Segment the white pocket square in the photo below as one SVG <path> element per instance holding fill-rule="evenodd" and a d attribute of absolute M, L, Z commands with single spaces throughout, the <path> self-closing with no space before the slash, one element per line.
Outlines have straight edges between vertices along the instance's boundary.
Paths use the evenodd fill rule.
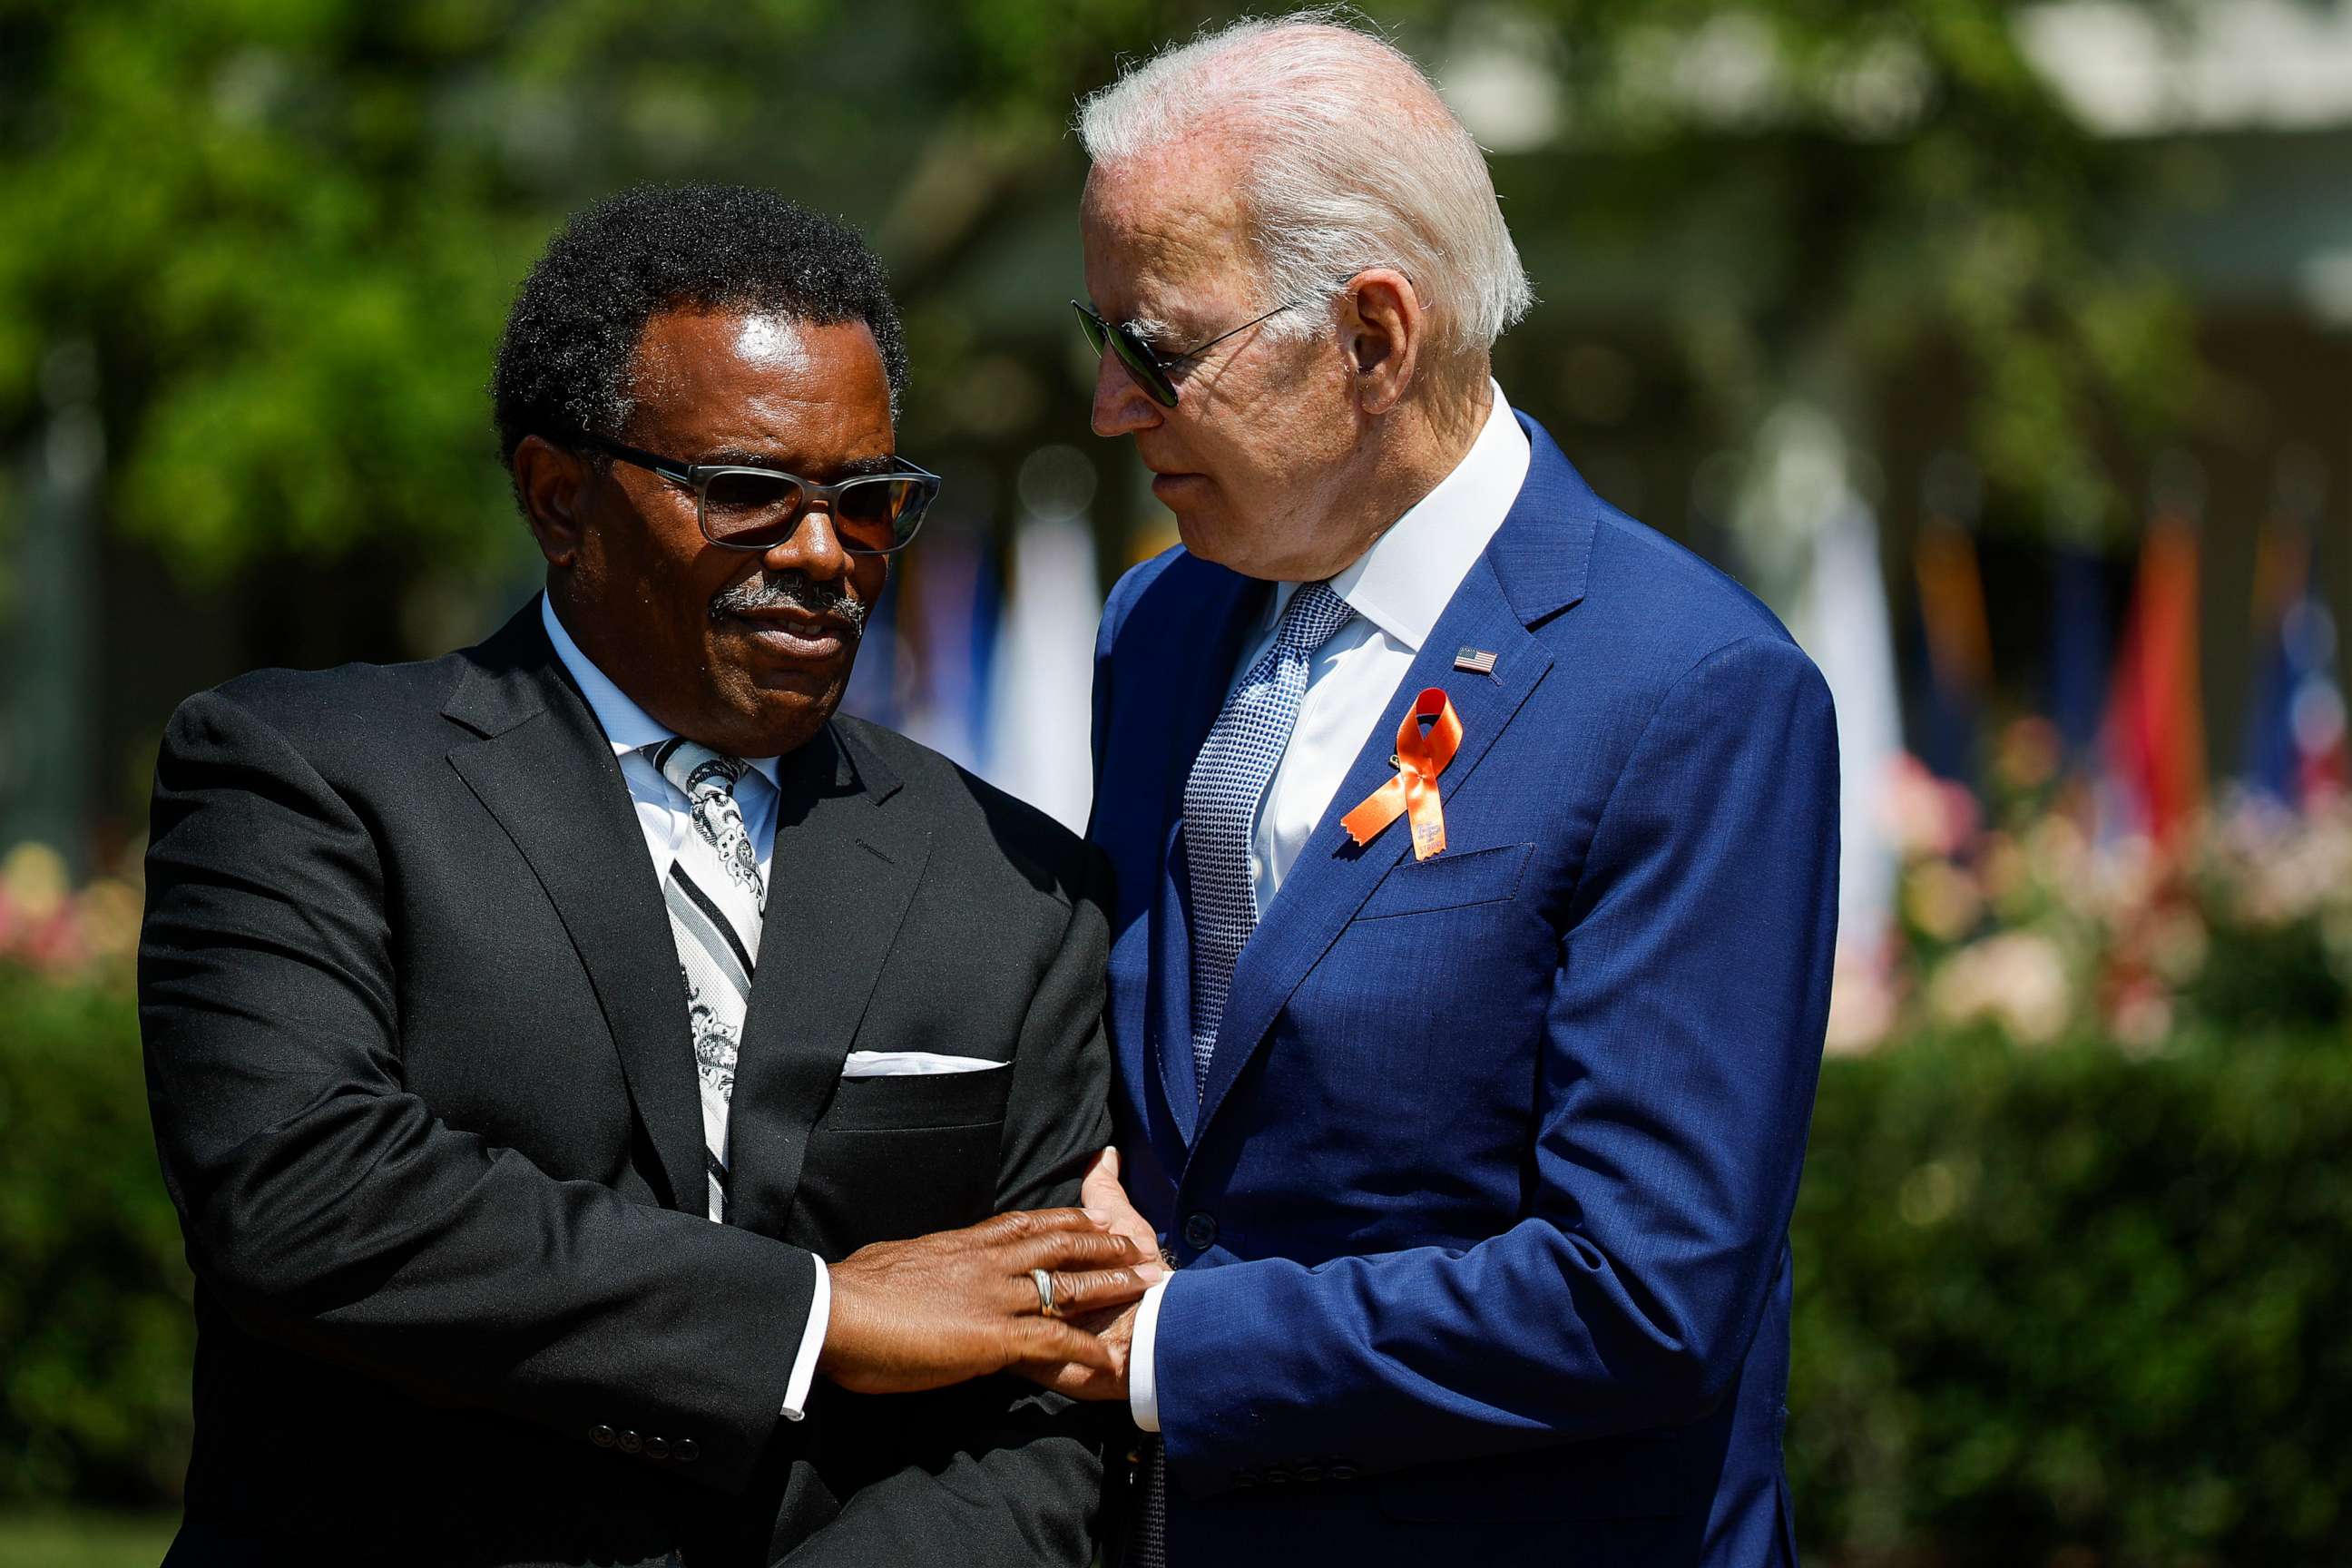
<path fill-rule="evenodd" d="M 848 1053 L 842 1073 L 843 1078 L 860 1078 L 965 1073 L 1002 1068 L 1011 1064 L 989 1059 L 919 1051 L 858 1051 Z"/>

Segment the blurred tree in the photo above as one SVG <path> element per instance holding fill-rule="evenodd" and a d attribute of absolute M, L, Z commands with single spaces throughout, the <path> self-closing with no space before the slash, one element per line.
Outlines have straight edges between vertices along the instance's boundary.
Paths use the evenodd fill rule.
<path fill-rule="evenodd" d="M 1732 432 L 1748 433 L 1790 388 L 1937 357 L 1956 366 L 1972 457 L 2023 514 L 2071 531 L 2123 521 L 2117 472 L 2189 415 L 2198 381 L 2185 301 L 2126 241 L 2128 219 L 2161 195 L 2137 152 L 2079 126 L 2022 49 L 2012 0 L 1547 0 L 1559 29 L 1559 128 L 1531 157 L 1514 207 L 1565 212 L 1596 273 L 1640 279 Z"/>
<path fill-rule="evenodd" d="M 330 557 L 374 541 L 459 573 L 521 552 L 488 447 L 480 386 L 509 290 L 562 212 L 631 179 L 735 178 L 769 182 L 868 225 L 898 270 L 918 348 L 917 417 L 982 439 L 1072 387 L 1053 300 L 988 303 L 1037 283 L 1035 258 L 1076 271 L 1068 201 L 1080 164 L 1065 129 L 1072 99 L 1135 53 L 1231 9 L 1160 0 L 676 0 L 656 9 L 609 0 L 424 0 L 391 6 L 350 0 L 95 0 L 72 5 L 0 2 L 0 426 L 20 444 L 38 421 L 43 357 L 60 341 L 92 345 L 110 451 L 104 511 L 197 578 L 283 552 Z M 1629 287 L 1672 323 L 1692 372 L 1736 433 L 1822 350 L 1905 355 L 1931 342 L 1958 349 L 1981 466 L 2057 517 L 2112 512 L 2109 447 L 2178 418 L 2192 380 L 2178 303 L 2119 258 L 2116 216 L 2137 191 L 2128 159 L 2072 124 L 2021 55 L 2002 1 L 1557 0 L 1459 7 L 1409 1 L 1375 9 L 1443 77 L 1489 142 L 1502 89 L 1557 98 L 1557 113 L 1521 116 L 1498 168 L 1515 224 L 1561 237 L 1540 286 L 1570 301 Z"/>

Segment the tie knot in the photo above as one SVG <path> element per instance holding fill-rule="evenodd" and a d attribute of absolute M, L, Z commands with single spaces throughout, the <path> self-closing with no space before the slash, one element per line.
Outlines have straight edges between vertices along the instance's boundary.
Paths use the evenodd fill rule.
<path fill-rule="evenodd" d="M 1285 612 L 1277 636 L 1285 647 L 1307 655 L 1313 654 L 1353 616 L 1352 607 L 1323 581 L 1302 584 L 1295 593 Z"/>
<path fill-rule="evenodd" d="M 734 787 L 747 768 L 746 763 L 681 738 L 673 738 L 657 748 L 653 758 L 659 772 L 693 802 L 716 795 L 732 795 Z"/>

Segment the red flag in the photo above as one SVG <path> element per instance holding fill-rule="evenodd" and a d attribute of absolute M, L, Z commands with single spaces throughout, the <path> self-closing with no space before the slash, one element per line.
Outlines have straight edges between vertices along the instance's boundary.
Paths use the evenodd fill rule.
<path fill-rule="evenodd" d="M 2137 808 L 2140 826 L 2158 841 L 2169 840 L 2202 805 L 2204 795 L 2204 742 L 2199 665 L 2198 548 L 2193 526 L 2179 513 L 2163 513 L 2151 523 L 2143 546 L 2137 584 L 2116 669 L 2105 728 L 2110 773 Z"/>

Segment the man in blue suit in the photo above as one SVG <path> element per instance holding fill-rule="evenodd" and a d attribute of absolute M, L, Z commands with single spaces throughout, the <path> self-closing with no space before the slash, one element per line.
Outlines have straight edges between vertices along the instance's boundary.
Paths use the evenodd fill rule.
<path fill-rule="evenodd" d="M 1137 66 L 1084 106 L 1086 331 L 1102 355 L 1092 418 L 1097 434 L 1131 437 L 1184 541 L 1118 584 L 1097 650 L 1095 837 L 1117 868 L 1109 1015 L 1124 1188 L 1178 1270 L 1104 1333 L 1129 1348 L 1124 1377 L 1070 1373 L 1065 1384 L 1128 1402 L 1142 1432 L 1128 1560 L 1143 1563 L 1502 1563 L 1755 1565 L 1795 1559 L 1780 1454 L 1791 1296 L 1788 1242 L 1827 1007 L 1835 917 L 1837 785 L 1832 707 L 1821 677 L 1771 615 L 1736 584 L 1601 500 L 1489 377 L 1488 348 L 1530 299 L 1480 153 L 1413 64 L 1383 42 L 1316 16 L 1240 24 Z"/>

